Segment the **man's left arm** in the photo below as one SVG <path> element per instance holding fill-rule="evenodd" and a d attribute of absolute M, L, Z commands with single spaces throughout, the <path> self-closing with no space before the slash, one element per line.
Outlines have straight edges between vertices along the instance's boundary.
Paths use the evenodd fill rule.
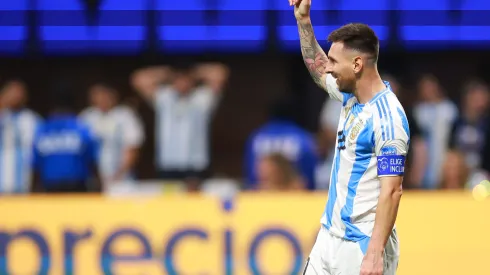
<path fill-rule="evenodd" d="M 410 136 L 406 117 L 393 116 L 393 122 L 385 120 L 380 122 L 382 127 L 375 128 L 374 139 L 375 137 L 375 152 L 377 159 L 377 171 L 380 182 L 380 191 L 376 213 L 375 223 L 369 244 L 361 268 L 361 275 L 369 274 L 382 275 L 384 266 L 383 260 L 385 247 L 392 232 L 394 227 L 402 194 L 402 183 L 404 174 L 406 157 L 408 153 L 408 147 Z"/>
<path fill-rule="evenodd" d="M 389 237 L 391 234 L 395 223 L 402 194 L 402 184 L 403 176 L 388 176 L 380 178 L 381 188 L 377 206 L 375 223 L 373 231 L 366 255 L 371 255 L 381 257 L 383 257 L 383 252 Z"/>

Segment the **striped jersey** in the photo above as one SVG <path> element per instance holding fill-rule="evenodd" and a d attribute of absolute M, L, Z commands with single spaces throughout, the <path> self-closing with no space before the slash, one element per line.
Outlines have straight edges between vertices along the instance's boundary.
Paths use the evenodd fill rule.
<path fill-rule="evenodd" d="M 321 223 L 335 236 L 360 243 L 363 250 L 367 248 L 373 230 L 380 189 L 380 177 L 391 176 L 402 176 L 404 172 L 404 165 L 410 140 L 408 122 L 403 108 L 396 96 L 391 90 L 389 83 L 385 81 L 386 89 L 377 93 L 370 101 L 361 105 L 353 94 L 341 92 L 337 89 L 336 80 L 329 74 L 326 81 L 328 92 L 331 98 L 341 101 L 343 105 L 338 126 L 338 136 L 331 175 L 331 185 L 328 199 Z"/>
<path fill-rule="evenodd" d="M 99 171 L 104 181 L 108 181 L 115 176 L 122 164 L 123 154 L 126 149 L 138 147 L 142 145 L 144 138 L 144 131 L 140 120 L 134 112 L 129 107 L 123 106 L 117 106 L 106 112 L 104 112 L 94 107 L 89 107 L 80 114 L 80 118 L 90 127 L 99 142 L 100 149 L 98 159 Z M 130 173 L 123 178 L 127 180 L 131 178 Z"/>
<path fill-rule="evenodd" d="M 3 110 L 0 113 L 0 193 L 23 193 L 29 190 L 31 178 L 31 171 L 32 143 L 35 131 L 40 121 L 40 117 L 35 113 L 28 109 L 22 109 L 17 111 Z"/>

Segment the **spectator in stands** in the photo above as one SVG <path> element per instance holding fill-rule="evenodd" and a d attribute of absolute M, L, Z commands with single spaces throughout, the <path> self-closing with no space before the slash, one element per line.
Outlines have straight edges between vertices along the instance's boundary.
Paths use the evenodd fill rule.
<path fill-rule="evenodd" d="M 469 170 L 466 164 L 464 155 L 460 152 L 456 151 L 447 152 L 444 164 L 441 182 L 441 186 L 446 189 L 459 189 L 463 188 L 468 179 L 469 174 Z"/>
<path fill-rule="evenodd" d="M 91 132 L 88 126 L 81 122 L 76 116 L 73 111 L 74 102 L 72 96 L 65 92 L 63 93 L 58 93 L 53 96 L 54 104 L 51 115 L 44 124 L 39 127 L 34 139 L 33 154 L 33 162 L 35 178 L 33 186 L 33 191 L 37 192 L 64 193 L 98 191 L 101 189 L 101 184 L 97 166 L 98 145 L 95 137 Z M 94 180 L 92 186 L 90 183 L 91 178 Z"/>
<path fill-rule="evenodd" d="M 274 153 L 273 154 L 267 155 L 261 158 L 258 164 L 258 186 L 260 190 L 273 191 L 283 191 L 304 190 L 304 183 L 294 164 L 289 161 L 286 157 L 280 154 Z"/>
<path fill-rule="evenodd" d="M 100 154 L 98 160 L 99 168 L 104 184 L 108 184 L 123 181 L 130 181 L 133 177 L 133 169 L 137 161 L 140 148 L 144 139 L 143 127 L 139 118 L 131 108 L 118 104 L 119 96 L 118 91 L 111 85 L 104 83 L 98 83 L 89 88 L 89 98 L 91 106 L 86 109 L 80 114 L 80 118 L 87 124 L 100 142 Z"/>
<path fill-rule="evenodd" d="M 452 125 L 458 115 L 458 111 L 454 103 L 449 100 L 444 93 L 437 79 L 431 75 L 424 75 L 420 80 L 418 84 L 420 102 L 414 107 L 414 116 L 423 133 L 427 149 L 428 159 L 421 187 L 427 189 L 435 189 L 439 187 L 441 178 L 442 166 L 444 162 Z"/>
<path fill-rule="evenodd" d="M 294 115 L 291 114 L 296 104 L 288 99 L 275 104 L 272 110 L 270 121 L 254 132 L 249 138 L 246 146 L 245 159 L 246 189 L 253 189 L 258 187 L 259 180 L 257 171 L 259 162 L 264 156 L 274 153 L 279 153 L 285 156 L 288 160 L 292 162 L 305 180 L 307 189 L 311 190 L 315 189 L 315 171 L 318 161 L 317 150 L 315 140 L 307 131 L 296 125 Z"/>
<path fill-rule="evenodd" d="M 342 107 L 342 102 L 328 98 L 323 107 L 320 116 L 320 129 L 318 145 L 319 149 L 319 154 L 322 159 L 316 170 L 316 189 L 321 189 L 325 190 L 329 188 L 331 171 L 336 147 L 338 122 Z"/>
<path fill-rule="evenodd" d="M 409 93 L 406 89 L 402 89 L 401 85 L 395 77 L 386 73 L 383 77 L 384 80 L 389 82 L 392 90 L 398 97 L 404 108 L 410 129 L 410 135 L 409 154 L 406 161 L 405 168 L 404 188 L 410 189 L 411 188 L 420 188 L 423 180 L 428 158 L 427 153 L 427 149 L 422 132 L 417 121 L 413 118 L 412 101 L 408 97 Z"/>
<path fill-rule="evenodd" d="M 189 182 L 189 188 L 194 189 L 198 188 L 199 182 L 206 177 L 210 163 L 209 150 L 209 128 L 213 113 L 216 107 L 228 76 L 228 69 L 222 64 L 201 64 L 192 69 L 183 68 L 155 67 L 146 68 L 136 71 L 132 77 L 132 84 L 137 91 L 154 106 L 156 113 L 156 134 L 157 168 L 162 179 L 171 180 L 185 180 Z"/>
<path fill-rule="evenodd" d="M 463 93 L 462 107 L 460 115 L 453 125 L 451 135 L 449 142 L 449 147 L 452 151 L 456 151 L 462 156 L 468 171 L 468 176 L 473 177 L 476 173 L 481 173 L 483 169 L 489 165 L 483 162 L 488 160 L 485 150 L 490 133 L 488 110 L 490 97 L 490 92 L 488 86 L 482 82 L 478 81 L 470 81 L 465 86 Z"/>
<path fill-rule="evenodd" d="M 0 104 L 3 108 L 0 112 L 0 193 L 22 193 L 30 191 L 30 184 L 32 175 L 30 162 L 32 149 L 32 141 L 36 128 L 40 121 L 40 117 L 33 111 L 25 107 L 27 100 L 27 93 L 25 84 L 19 80 L 8 80 L 0 89 Z"/>

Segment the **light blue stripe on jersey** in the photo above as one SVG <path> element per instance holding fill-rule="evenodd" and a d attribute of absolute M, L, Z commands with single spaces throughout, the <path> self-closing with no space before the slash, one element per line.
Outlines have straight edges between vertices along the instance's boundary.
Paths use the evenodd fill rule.
<path fill-rule="evenodd" d="M 369 102 L 372 103 L 378 100 L 378 98 L 382 96 L 383 95 L 387 94 L 390 90 L 390 87 L 386 81 L 385 84 L 387 87 L 386 89 L 382 91 L 377 93 Z"/>
<path fill-rule="evenodd" d="M 383 100 L 380 100 L 381 110 L 382 108 L 383 113 L 382 117 L 383 119 L 381 120 L 385 127 L 386 132 L 386 136 L 387 140 L 390 140 L 390 131 L 389 126 L 387 122 L 387 115 L 385 107 Z M 378 104 L 378 101 L 377 102 Z"/>
<path fill-rule="evenodd" d="M 377 107 L 380 120 L 381 121 L 382 121 L 382 114 L 379 104 L 379 102 L 377 101 L 375 102 Z M 387 140 L 386 139 L 384 126 L 381 122 L 382 137 L 383 141 Z"/>
<path fill-rule="evenodd" d="M 394 129 L 393 118 L 392 113 L 387 100 L 387 96 L 385 94 L 382 98 L 382 99 L 384 102 L 388 111 L 388 113 L 390 121 L 391 139 L 393 140 L 395 139 L 394 134 Z"/>
<path fill-rule="evenodd" d="M 21 192 L 23 188 L 23 176 L 24 172 L 23 161 L 23 150 L 24 150 L 22 142 L 22 138 L 20 129 L 19 124 L 19 117 L 18 115 L 14 117 L 14 129 L 15 151 L 15 182 L 14 192 Z"/>
<path fill-rule="evenodd" d="M 336 149 L 335 159 L 334 162 L 334 166 L 332 169 L 332 175 L 330 183 L 330 186 L 328 194 L 328 199 L 325 211 L 326 215 L 327 223 L 326 225 L 327 229 L 330 229 L 332 224 L 333 211 L 337 197 L 337 192 L 336 187 L 338 179 L 338 174 L 340 166 L 340 153 L 339 149 Z"/>
<path fill-rule="evenodd" d="M 341 210 L 341 218 L 345 225 L 346 229 L 344 238 L 356 242 L 366 238 L 367 236 L 361 232 L 359 228 L 352 224 L 351 217 L 354 206 L 354 200 L 356 196 L 358 184 L 368 167 L 372 157 L 372 152 L 371 141 L 373 130 L 373 120 L 371 117 L 367 122 L 364 128 L 360 133 L 356 143 L 355 153 L 356 157 L 348 184 L 348 192 L 345 205 Z M 368 147 L 361 147 L 360 144 L 368 144 Z"/>

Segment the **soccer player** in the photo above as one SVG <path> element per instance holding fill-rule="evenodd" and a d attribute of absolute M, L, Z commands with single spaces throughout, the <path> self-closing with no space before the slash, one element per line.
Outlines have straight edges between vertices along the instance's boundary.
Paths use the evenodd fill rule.
<path fill-rule="evenodd" d="M 327 56 L 322 50 L 314 35 L 310 17 L 311 0 L 290 0 L 290 5 L 294 5 L 294 12 L 298 25 L 303 57 L 311 76 L 318 85 L 329 93 L 331 98 L 341 101 L 343 105 L 339 122 L 337 140 L 328 201 L 321 222 L 322 226 L 305 267 L 304 274 L 380 275 L 395 274 L 398 265 L 399 251 L 395 222 L 402 191 L 402 180 L 404 172 L 404 164 L 409 141 L 409 127 L 403 108 L 387 82 L 382 81 L 377 69 L 377 62 L 379 50 L 379 40 L 371 28 L 363 24 L 348 24 L 332 32 L 327 39 L 332 43 Z"/>

